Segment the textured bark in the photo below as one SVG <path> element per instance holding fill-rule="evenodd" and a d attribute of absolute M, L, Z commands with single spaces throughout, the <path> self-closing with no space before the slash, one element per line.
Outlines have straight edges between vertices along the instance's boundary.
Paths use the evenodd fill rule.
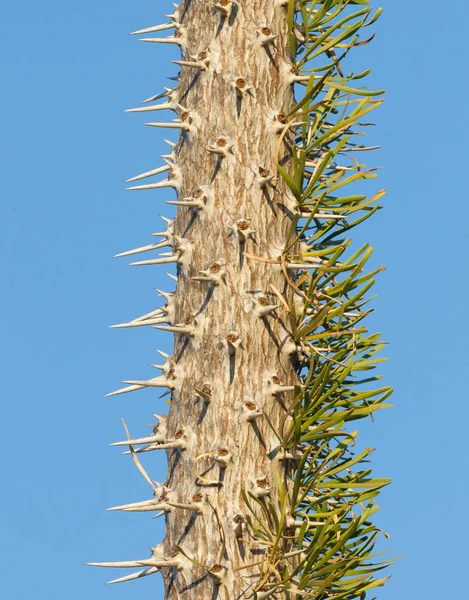
<path fill-rule="evenodd" d="M 348 15 L 351 4 L 336 0 L 292 15 L 293 3 L 286 0 L 205 0 L 185 0 L 165 24 L 134 32 L 143 35 L 172 31 L 167 37 L 145 37 L 145 42 L 178 44 L 183 52 L 178 86 L 154 97 L 131 112 L 171 110 L 179 114 L 174 123 L 148 122 L 148 126 L 180 128 L 181 138 L 163 158 L 168 164 L 128 180 L 133 182 L 167 172 L 167 179 L 129 189 L 172 188 L 178 192 L 177 216 L 159 236 L 164 240 L 118 255 L 131 256 L 171 246 L 173 251 L 132 265 L 178 264 L 177 289 L 158 310 L 116 327 L 152 326 L 175 333 L 174 355 L 157 367 L 164 375 L 145 381 L 128 381 L 110 396 L 151 387 L 170 389 L 171 407 L 150 436 L 118 442 L 116 446 L 126 446 L 149 483 L 153 483 L 138 461 L 137 452 L 167 451 L 169 471 L 166 483 L 154 489 L 154 499 L 110 509 L 165 514 L 168 532 L 149 559 L 89 564 L 101 567 L 140 569 L 108 583 L 124 583 L 162 571 L 168 600 L 316 597 L 358 599 L 387 580 L 373 575 L 387 564 L 374 562 L 374 545 L 379 532 L 369 519 L 376 511 L 375 498 L 390 480 L 372 477 L 367 458 L 373 449 L 355 453 L 356 431 L 349 432 L 347 423 L 373 415 L 393 391 L 389 386 L 364 390 L 362 384 L 376 382 L 380 376 L 362 378 L 363 372 L 375 368 L 382 359 L 374 357 L 384 343 L 362 326 L 374 273 L 363 271 L 373 249 L 366 245 L 348 255 L 349 241 L 342 235 L 376 212 L 383 190 L 373 196 L 349 195 L 342 188 L 374 176 L 352 153 L 369 149 L 354 141 L 364 118 L 381 103 L 369 89 L 354 88 L 365 73 L 345 75 L 340 64 L 351 48 L 363 45 L 356 31 L 373 23 L 380 14 L 364 8 Z M 294 107 L 293 82 L 306 85 L 306 95 Z M 290 56 L 289 34 L 296 45 L 295 57 Z M 161 105 L 146 104 L 167 97 Z"/>
<path fill-rule="evenodd" d="M 268 424 L 268 419 L 276 431 L 281 431 L 291 393 L 274 394 L 274 385 L 294 385 L 295 371 L 289 351 L 288 323 L 282 319 L 282 307 L 262 318 L 256 312 L 264 304 L 281 304 L 273 289 L 286 294 L 287 284 L 280 266 L 243 257 L 243 252 L 274 259 L 280 255 L 291 232 L 292 217 L 283 180 L 279 180 L 276 187 L 260 185 L 259 167 L 275 175 L 275 153 L 279 138 L 279 113 L 288 113 L 293 105 L 293 86 L 281 75 L 291 63 L 285 9 L 270 0 L 241 0 L 230 17 L 225 19 L 207 1 L 185 0 L 178 11 L 188 40 L 182 58 L 187 61 L 208 50 L 206 71 L 182 66 L 181 82 L 174 94 L 174 100 L 183 107 L 179 116 L 192 125 L 189 132 L 183 133 L 174 154 L 182 181 L 178 199 L 203 195 L 208 202 L 202 211 L 179 206 L 174 226 L 175 234 L 184 239 L 183 264 L 178 265 L 178 282 L 174 300 L 176 324 L 195 324 L 193 337 L 181 333 L 175 336 L 176 381 L 168 421 L 168 438 L 181 438 L 187 447 L 168 451 L 169 472 L 166 484 L 170 500 L 186 504 L 202 498 L 200 514 L 176 508 L 166 514 L 167 534 L 161 547 L 165 557 L 176 556 L 178 544 L 191 559 L 220 571 L 224 578 L 221 585 L 204 567 L 191 563 L 179 553 L 182 568 L 162 568 L 167 598 L 204 599 L 217 597 L 229 600 L 250 596 L 260 566 L 245 566 L 258 562 L 265 547 L 252 540 L 238 525 L 248 512 L 240 490 L 256 491 L 257 482 L 273 488 L 266 500 L 277 501 L 275 470 L 287 477 L 279 448 L 279 440 Z M 217 263 L 226 274 L 219 285 L 192 279 Z M 266 415 L 249 421 L 246 417 L 253 404 Z M 210 146 L 229 150 L 226 157 L 208 152 Z M 264 47 L 260 42 L 269 31 L 278 36 Z M 288 166 L 288 144 L 282 144 L 281 161 Z M 256 230 L 243 241 L 243 228 Z M 220 456 L 196 457 L 223 449 Z M 213 392 L 204 398 L 203 390 Z M 222 463 L 228 451 L 226 468 Z"/>

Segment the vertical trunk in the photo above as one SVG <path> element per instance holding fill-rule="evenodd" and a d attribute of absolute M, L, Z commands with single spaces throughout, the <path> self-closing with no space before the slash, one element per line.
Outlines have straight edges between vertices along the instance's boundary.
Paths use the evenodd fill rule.
<path fill-rule="evenodd" d="M 213 10 L 211 3 L 185 0 L 178 11 L 182 25 L 179 33 L 188 40 L 182 48 L 184 60 L 201 60 L 204 70 L 184 65 L 174 99 L 181 107 L 179 116 L 188 126 L 174 152 L 174 162 L 180 170 L 181 183 L 179 197 L 201 200 L 204 208 L 179 207 L 174 226 L 182 251 L 174 300 L 176 325 L 184 324 L 194 331 L 176 335 L 174 358 L 179 372 L 168 419 L 169 438 L 182 433 L 186 448 L 168 451 L 169 471 L 167 483 L 171 498 L 183 504 L 202 498 L 202 513 L 198 515 L 175 508 L 167 514 L 167 534 L 163 544 L 165 557 L 176 553 L 177 545 L 192 559 L 211 568 L 213 573 L 184 560 L 185 567 L 178 574 L 176 569 L 163 571 L 168 598 L 211 598 L 219 573 L 225 578 L 218 597 L 228 600 L 243 597 L 257 581 L 259 566 L 247 566 L 260 560 L 264 547 L 248 539 L 243 526 L 247 511 L 241 489 L 275 502 L 277 498 L 276 471 L 285 472 L 276 432 L 280 431 L 291 392 L 276 392 L 277 386 L 293 386 L 295 379 L 287 322 L 282 318 L 283 303 L 278 295 L 287 293 L 285 276 L 280 266 L 246 257 L 244 253 L 278 259 L 292 231 L 292 215 L 285 202 L 288 196 L 284 181 L 275 179 L 275 158 L 282 118 L 293 107 L 293 89 L 280 74 L 291 61 L 284 9 L 267 0 L 242 0 L 228 18 Z M 282 144 L 282 165 L 290 160 Z"/>
<path fill-rule="evenodd" d="M 354 450 L 357 432 L 347 425 L 388 406 L 384 403 L 393 390 L 387 386 L 362 389 L 380 376 L 362 377 L 383 359 L 375 357 L 384 344 L 361 323 L 368 313 L 366 295 L 377 272 L 363 272 L 372 250 L 367 244 L 350 252 L 346 233 L 376 212 L 383 190 L 370 197 L 348 194 L 348 185 L 374 178 L 374 169 L 366 169 L 355 153 L 373 149 L 361 144 L 363 117 L 380 105 L 379 92 L 355 87 L 368 71 L 344 74 L 342 62 L 352 48 L 368 43 L 356 33 L 374 23 L 380 13 L 365 7 L 367 0 L 296 3 L 292 0 L 184 1 L 166 24 L 137 32 L 148 34 L 175 29 L 167 38 L 145 38 L 147 42 L 179 44 L 182 52 L 180 81 L 162 105 L 132 109 L 139 111 L 171 109 L 179 115 L 169 126 L 181 129 L 181 138 L 165 158 L 167 165 L 132 179 L 137 180 L 168 171 L 168 180 L 131 189 L 174 188 L 178 194 L 176 218 L 162 235 L 165 241 L 124 253 L 130 255 L 172 245 L 169 256 L 133 263 L 147 265 L 177 263 L 177 286 L 165 307 L 122 326 L 152 325 L 175 333 L 174 353 L 161 368 L 163 376 L 147 381 L 133 381 L 112 395 L 156 386 L 171 390 L 171 408 L 151 437 L 125 441 L 139 467 L 137 452 L 167 450 L 169 471 L 166 483 L 155 490 L 155 499 L 115 508 L 126 511 L 164 511 L 168 533 L 149 559 L 95 564 L 104 567 L 144 569 L 111 582 L 129 581 L 161 571 L 168 599 L 219 600 L 311 597 L 357 599 L 387 581 L 373 576 L 387 564 L 375 564 L 373 549 L 379 530 L 369 520 L 376 510 L 375 499 L 389 480 L 372 477 L 367 462 L 374 449 Z M 305 96 L 294 106 L 293 81 L 305 87 Z M 169 124 L 148 123 L 158 128 Z"/>

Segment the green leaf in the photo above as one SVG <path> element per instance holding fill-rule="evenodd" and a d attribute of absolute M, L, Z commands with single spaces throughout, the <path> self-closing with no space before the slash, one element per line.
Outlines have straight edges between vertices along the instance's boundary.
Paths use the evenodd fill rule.
<path fill-rule="evenodd" d="M 293 194 L 298 201 L 302 200 L 301 199 L 302 193 L 288 172 L 281 165 L 277 164 L 277 168 L 282 177 Z"/>

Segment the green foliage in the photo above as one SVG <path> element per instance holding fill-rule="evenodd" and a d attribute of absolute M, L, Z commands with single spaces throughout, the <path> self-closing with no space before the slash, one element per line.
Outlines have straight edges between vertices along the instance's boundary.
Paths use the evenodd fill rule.
<path fill-rule="evenodd" d="M 287 7 L 291 50 L 296 62 L 295 81 L 304 88 L 304 94 L 289 115 L 281 138 L 293 144 L 293 165 L 278 165 L 278 172 L 285 181 L 296 203 L 295 229 L 281 262 L 291 288 L 290 324 L 297 351 L 297 370 L 299 382 L 280 437 L 287 464 L 285 480 L 279 482 L 281 493 L 278 507 L 246 494 L 252 534 L 268 547 L 267 559 L 263 561 L 255 596 L 260 599 L 284 591 L 286 598 L 344 599 L 367 598 L 367 592 L 387 581 L 376 574 L 391 562 L 377 562 L 374 547 L 380 532 L 371 519 L 378 508 L 375 504 L 376 497 L 390 481 L 373 477 L 367 462 L 373 448 L 354 453 L 357 432 L 348 430 L 349 422 L 373 416 L 374 412 L 391 405 L 385 403 L 392 392 L 391 387 L 377 387 L 379 376 L 366 373 L 385 360 L 377 355 L 384 345 L 378 334 L 370 333 L 363 323 L 368 313 L 369 291 L 379 270 L 366 271 L 373 249 L 367 244 L 351 254 L 348 232 L 374 214 L 384 193 L 380 191 L 370 198 L 350 191 L 362 182 L 376 177 L 376 171 L 361 163 L 359 157 L 372 148 L 358 143 L 367 124 L 361 120 L 381 104 L 381 92 L 358 86 L 370 71 L 345 74 L 345 58 L 351 50 L 370 42 L 361 35 L 379 17 L 381 9 L 373 13 L 367 0 L 290 1 Z M 291 268 L 296 268 L 297 277 L 292 279 Z"/>

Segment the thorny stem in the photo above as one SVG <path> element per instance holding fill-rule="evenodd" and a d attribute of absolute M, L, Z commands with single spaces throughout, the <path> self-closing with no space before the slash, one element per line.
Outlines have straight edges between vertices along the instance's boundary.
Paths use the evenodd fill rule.
<path fill-rule="evenodd" d="M 352 49 L 371 40 L 359 41 L 359 33 L 380 15 L 340 0 L 250 0 L 207 2 L 182 1 L 167 23 L 134 32 L 140 35 L 175 29 L 167 38 L 142 38 L 147 42 L 179 45 L 182 53 L 177 87 L 144 102 L 167 98 L 166 104 L 129 111 L 175 110 L 179 117 L 172 122 L 146 124 L 180 130 L 180 139 L 163 158 L 167 165 L 131 178 L 128 183 L 169 171 L 167 180 L 128 188 L 135 190 L 173 189 L 178 194 L 176 220 L 167 222 L 166 241 L 119 254 L 127 256 L 170 246 L 173 250 L 132 266 L 177 265 L 175 294 L 160 293 L 168 300 L 167 307 L 117 327 L 133 328 L 145 324 L 176 334 L 174 357 L 162 366 L 163 376 L 145 381 L 133 380 L 112 395 L 167 386 L 172 399 L 163 437 L 140 436 L 132 440 L 125 424 L 130 455 L 153 490 L 157 489 L 137 458 L 137 453 L 164 448 L 168 455 L 169 477 L 158 501 L 127 506 L 140 510 L 153 506 L 165 508 L 167 535 L 153 559 L 120 564 L 149 565 L 148 569 L 112 582 L 127 581 L 152 574 L 162 567 L 167 600 L 196 600 L 221 595 L 224 600 L 246 597 L 324 598 L 335 597 L 352 600 L 386 581 L 374 578 L 371 553 L 378 530 L 371 524 L 374 498 L 388 481 L 371 478 L 369 467 L 355 470 L 372 451 L 353 456 L 356 433 L 346 432 L 346 423 L 372 415 L 390 394 L 390 387 L 367 391 L 355 387 L 354 372 L 373 368 L 379 360 L 373 357 L 383 345 L 378 336 L 357 325 L 368 313 L 361 310 L 374 273 L 364 275 L 364 266 L 372 251 L 366 246 L 345 260 L 349 240 L 335 240 L 376 212 L 372 197 L 343 195 L 345 185 L 374 177 L 374 169 L 366 169 L 349 152 L 368 150 L 353 141 L 363 132 L 352 129 L 382 101 L 371 98 L 381 93 L 355 87 L 363 75 L 344 75 L 344 59 Z M 217 481 L 204 478 L 198 471 L 197 462 L 210 456 L 219 474 Z M 305 96 L 296 102 L 293 91 L 295 82 L 305 86 Z M 150 444 L 135 451 L 132 444 Z"/>

